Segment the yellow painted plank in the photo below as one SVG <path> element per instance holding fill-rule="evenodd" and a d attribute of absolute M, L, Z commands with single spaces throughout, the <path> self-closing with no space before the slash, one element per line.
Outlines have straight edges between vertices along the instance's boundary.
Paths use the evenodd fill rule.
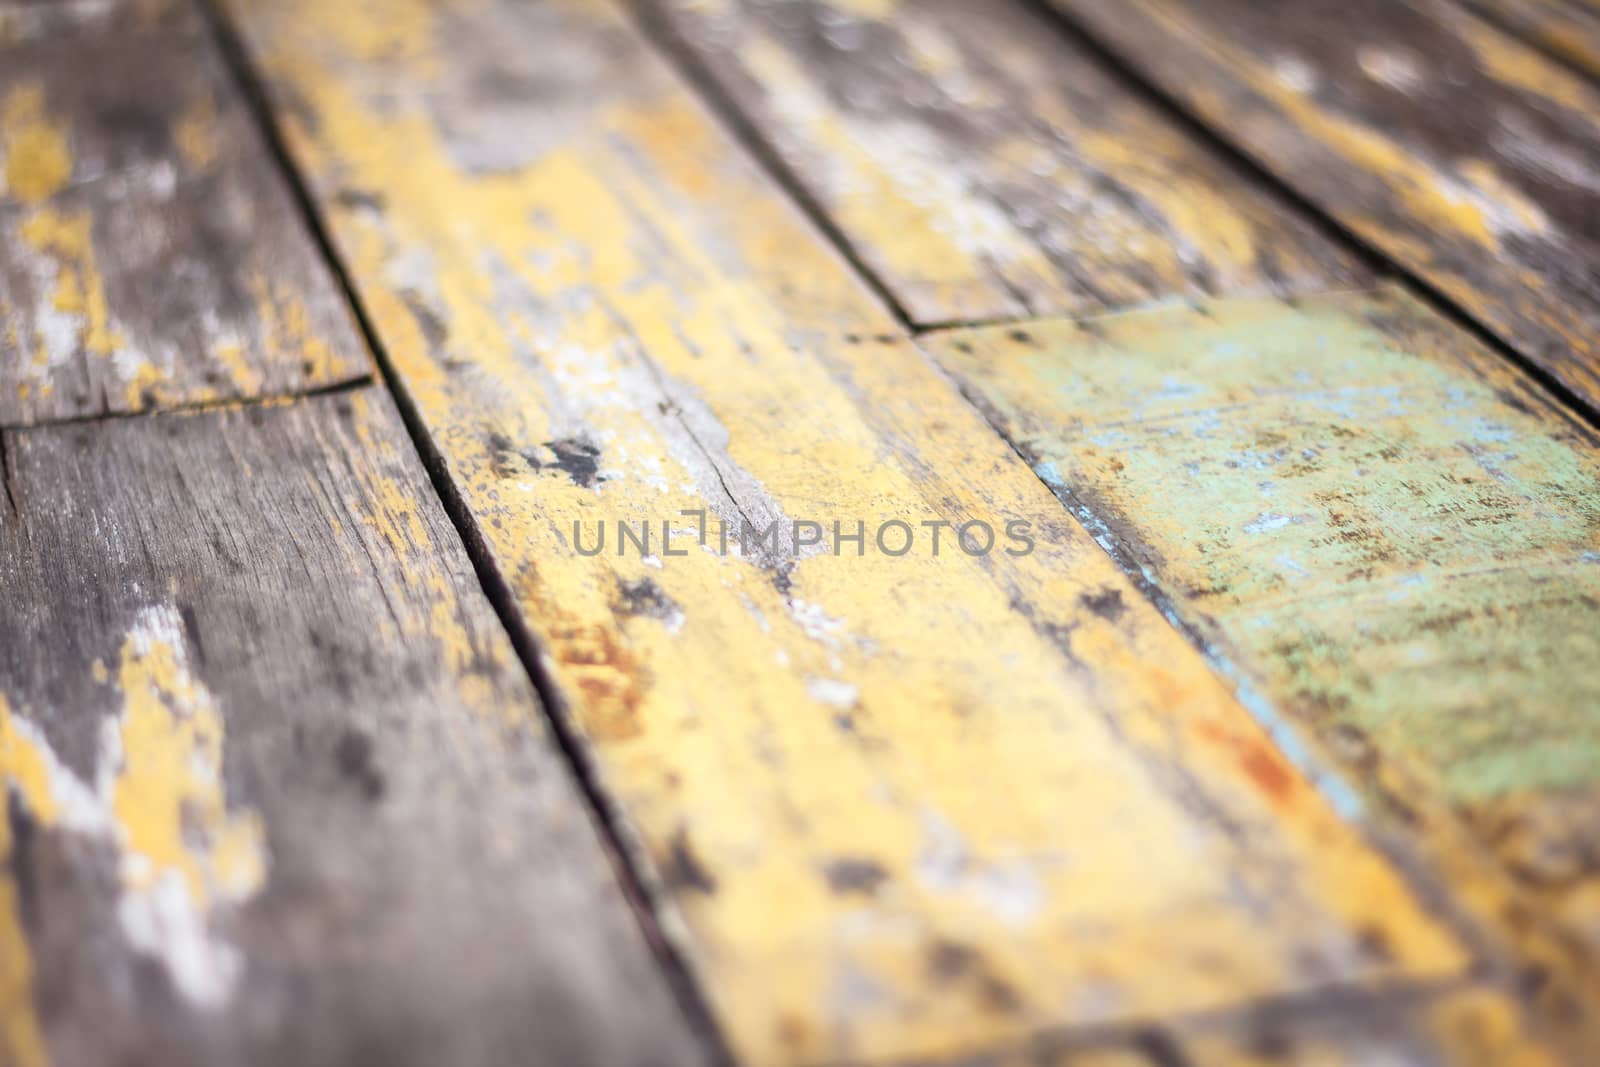
<path fill-rule="evenodd" d="M 1600 76 L 1600 9 L 1585 0 L 1468 0 L 1469 4 L 1509 30 L 1591 75 Z"/>
<path fill-rule="evenodd" d="M 933 323 L 1045 313 L 1075 314 L 1192 297 L 1317 290 L 1353 281 L 1359 268 L 1261 189 L 1255 179 L 1176 126 L 1083 48 L 1027 5 L 915 0 L 774 4 L 750 0 L 661 0 L 651 5 L 788 165 L 862 260 L 917 322 Z"/>
<path fill-rule="evenodd" d="M 344 304 L 218 56 L 205 25 L 186 0 L 149 4 L 32 4 L 0 13 L 0 426 L 299 392 L 360 379 L 371 369 Z"/>
<path fill-rule="evenodd" d="M 1531 940 L 1524 927 L 1550 923 L 1593 946 L 1595 890 L 1580 858 L 1600 844 L 1587 816 L 1600 792 L 1595 706 L 1600 706 L 1600 680 L 1579 665 L 1600 660 L 1600 442 L 1510 365 L 1396 290 L 1296 299 L 1237 300 L 1073 322 L 1054 321 L 935 335 L 926 342 L 1073 512 L 1081 515 L 1216 656 L 1249 681 L 1264 702 L 1293 715 L 1347 763 L 1355 777 L 1427 842 L 1445 881 L 1480 917 Z M 1472 852 L 1488 849 L 1502 861 L 1498 876 L 1475 870 Z M 1586 968 L 1583 996 L 1600 990 Z"/>
<path fill-rule="evenodd" d="M 912 344 L 608 6 L 594 3 L 302 3 L 232 8 L 268 79 L 284 129 L 386 350 L 530 629 L 581 736 L 737 1053 L 758 1064 L 959 1054 L 1044 1028 L 1222 1006 L 1253 997 L 1387 977 L 1400 981 L 1459 973 L 1467 957 L 1400 879 L 1275 749 L 1264 731 Z M 720 547 L 718 528 L 801 521 L 866 533 L 862 545 Z M 946 527 L 936 556 L 926 522 L 994 523 L 996 548 L 969 556 Z M 879 549 L 875 533 L 901 520 L 916 542 L 903 556 Z M 650 555 L 617 543 L 616 524 L 650 522 Z M 1028 522 L 1033 551 L 1004 536 L 1008 521 Z"/>
<path fill-rule="evenodd" d="M 1593 285 L 1600 259 L 1600 88 L 1446 0 L 1323 0 L 1293 4 L 1263 4 L 1245 0 L 1135 0 L 1118 4 L 1052 0 L 1160 87 L 1343 225 L 1439 290 L 1600 412 L 1600 291 Z"/>

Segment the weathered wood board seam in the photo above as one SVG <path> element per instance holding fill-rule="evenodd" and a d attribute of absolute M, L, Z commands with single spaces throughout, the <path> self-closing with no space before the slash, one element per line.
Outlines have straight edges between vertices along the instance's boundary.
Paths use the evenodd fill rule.
<path fill-rule="evenodd" d="M 648 852 L 602 781 L 602 768 L 579 734 L 566 696 L 553 678 L 551 652 L 538 639 L 516 605 L 513 591 L 487 546 L 481 527 L 452 479 L 444 457 L 393 364 L 316 203 L 284 142 L 264 85 L 220 0 L 197 0 L 211 37 L 217 44 L 223 62 L 315 246 L 339 288 L 386 392 L 392 399 L 447 518 L 455 528 L 479 583 L 535 690 L 564 763 L 586 805 L 589 818 L 611 862 L 618 885 L 695 1036 L 716 1067 L 732 1067 L 733 1056 L 698 981 L 685 959 L 688 929 L 648 860 Z"/>

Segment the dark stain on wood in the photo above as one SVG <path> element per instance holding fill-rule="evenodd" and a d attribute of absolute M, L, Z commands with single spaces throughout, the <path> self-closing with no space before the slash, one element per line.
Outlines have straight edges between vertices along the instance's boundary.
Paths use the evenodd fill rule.
<path fill-rule="evenodd" d="M 717 881 L 695 852 L 685 830 L 680 828 L 671 838 L 668 854 L 660 865 L 661 876 L 668 888 L 674 891 L 711 895 L 717 891 Z"/>
<path fill-rule="evenodd" d="M 869 858 L 847 857 L 830 862 L 824 869 L 824 875 L 831 891 L 841 894 L 856 894 L 871 896 L 888 877 L 888 871 L 878 862 Z"/>
<path fill-rule="evenodd" d="M 573 483 L 585 488 L 592 488 L 602 479 L 600 475 L 600 449 L 590 441 L 580 437 L 568 437 L 545 443 L 545 447 L 555 456 L 555 460 L 547 465 L 566 474 Z"/>

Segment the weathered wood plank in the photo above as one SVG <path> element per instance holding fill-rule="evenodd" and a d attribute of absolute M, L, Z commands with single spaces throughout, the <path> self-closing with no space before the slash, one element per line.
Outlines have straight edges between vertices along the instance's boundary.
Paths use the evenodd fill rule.
<path fill-rule="evenodd" d="M 1296 300 L 1242 300 L 1088 320 L 1029 323 L 1024 332 L 986 329 L 929 336 L 926 344 L 1069 507 L 1085 518 L 1215 654 L 1252 680 L 1266 699 L 1305 722 L 1422 836 L 1438 833 L 1436 855 L 1460 850 L 1448 828 L 1428 826 L 1431 807 L 1453 808 L 1500 858 L 1537 923 L 1551 921 L 1595 949 L 1594 876 L 1586 859 L 1600 848 L 1590 817 L 1600 784 L 1600 677 L 1575 665 L 1600 661 L 1600 441 L 1511 366 L 1395 291 Z M 1464 857 L 1450 860 L 1452 881 L 1471 878 Z M 1519 927 L 1530 918 L 1508 912 L 1496 918 Z"/>
<path fill-rule="evenodd" d="M 1112 5 L 1084 0 L 1052 0 L 1154 82 L 1345 226 L 1447 295 L 1600 412 L 1600 227 L 1600 91 L 1559 65 L 1444 0 L 1323 0 L 1270 5 L 1246 0 L 1136 0 Z"/>
<path fill-rule="evenodd" d="M 8 431 L 4 436 L 6 488 L 0 519 L 0 798 L 0 1062 L 21 1067 L 121 1064 L 503 1064 L 509 1061 L 638 1065 L 698 1062 L 698 1055 L 618 887 L 579 793 L 546 734 L 535 697 L 384 392 L 361 390 L 286 404 Z"/>
<path fill-rule="evenodd" d="M 1046 313 L 1076 314 L 1182 298 L 1327 289 L 1358 277 L 1357 267 L 1261 190 L 1251 176 L 1224 162 L 1158 113 L 1096 59 L 1022 4 L 973 4 L 966 0 L 888 0 L 867 4 L 846 0 L 656 0 L 663 20 L 713 74 L 915 322 L 932 323 Z"/>
<path fill-rule="evenodd" d="M 1600 9 L 1581 0 L 1464 0 L 1492 20 L 1586 72 L 1600 77 Z"/>
<path fill-rule="evenodd" d="M 1275 749 L 1264 731 L 938 372 L 609 6 L 590 2 L 329 5 L 307 1 L 231 8 L 266 73 L 285 133 L 393 364 L 529 625 L 604 785 L 637 836 L 639 855 L 736 1052 L 758 1064 L 955 1055 L 1049 1028 L 1237 1004 L 1242 999 L 1388 977 L 1402 983 L 1460 972 L 1465 954 L 1397 877 Z M 926 522 L 995 524 L 994 549 L 969 555 L 947 527 L 937 555 Z M 865 530 L 862 545 L 796 547 L 794 520 Z M 906 522 L 914 548 L 892 556 L 874 538 L 887 522 Z M 778 529 L 777 543 L 718 544 L 723 523 L 738 540 L 743 523 Z M 650 548 L 618 546 L 616 524 L 648 521 Z M 1031 523 L 1032 552 L 1004 535 L 1010 520 Z"/>
<path fill-rule="evenodd" d="M 361 379 L 371 369 L 347 312 L 195 11 L 170 1 L 162 5 L 35 5 L 0 14 L 0 425 L 288 393 Z"/>

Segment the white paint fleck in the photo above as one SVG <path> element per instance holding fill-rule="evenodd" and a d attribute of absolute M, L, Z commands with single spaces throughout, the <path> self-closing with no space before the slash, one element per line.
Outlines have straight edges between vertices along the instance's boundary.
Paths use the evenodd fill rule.
<path fill-rule="evenodd" d="M 965 838 L 955 826 L 937 813 L 925 812 L 922 821 L 923 845 L 913 867 L 917 877 L 931 891 L 972 897 L 987 908 L 995 918 L 1009 925 L 1024 925 L 1034 920 L 1045 903 L 1045 895 L 1031 864 L 1019 857 L 985 863 L 974 860 Z"/>
<path fill-rule="evenodd" d="M 133 946 L 161 961 L 178 991 L 198 1007 L 217 1009 L 228 1001 L 243 965 L 235 948 L 211 935 L 206 918 L 191 896 L 182 872 L 168 869 L 142 890 L 125 890 L 118 904 L 118 919 L 124 933 Z"/>
<path fill-rule="evenodd" d="M 1408 92 L 1420 85 L 1424 78 L 1424 70 L 1420 57 L 1410 49 L 1385 46 L 1370 45 L 1359 48 L 1356 56 L 1358 65 L 1369 78 L 1388 87 L 1404 92 Z"/>
<path fill-rule="evenodd" d="M 1287 516 L 1269 512 L 1262 514 L 1242 527 L 1243 531 L 1250 534 L 1258 534 L 1271 532 L 1309 521 L 1310 516 L 1302 515 Z"/>
<path fill-rule="evenodd" d="M 857 686 L 841 680 L 817 677 L 807 678 L 806 686 L 808 694 L 815 701 L 840 710 L 849 710 L 855 706 L 860 695 Z"/>
<path fill-rule="evenodd" d="M 1319 79 L 1316 70 L 1309 64 L 1297 56 L 1290 54 L 1284 54 L 1275 58 L 1272 63 L 1272 73 L 1279 83 L 1296 94 L 1304 95 L 1312 93 L 1317 87 Z"/>

